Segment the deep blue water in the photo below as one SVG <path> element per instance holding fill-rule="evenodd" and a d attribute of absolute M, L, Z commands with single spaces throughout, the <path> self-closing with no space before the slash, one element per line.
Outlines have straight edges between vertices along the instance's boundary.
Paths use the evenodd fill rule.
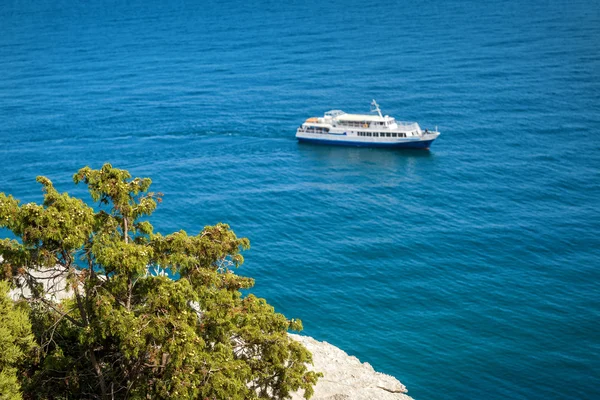
<path fill-rule="evenodd" d="M 159 2 L 154 0 L 121 2 L 1 1 L 0 12 L 0 189 L 25 201 L 42 200 L 35 176 L 48 175 L 60 189 L 84 195 L 69 179 L 82 166 L 100 167 L 104 161 L 154 180 L 153 189 L 166 194 L 152 222 L 163 234 L 181 228 L 195 234 L 205 225 L 224 221 L 253 244 L 240 273 L 257 278 L 256 292 L 289 317 L 302 318 L 307 334 L 334 344 L 400 379 L 416 399 L 525 399 L 600 398 L 600 4 L 596 1 L 479 2 L 475 1 L 281 2 Z M 439 126 L 442 135 L 429 151 L 396 151 L 299 145 L 294 138 L 295 128 L 306 118 L 333 109 L 365 113 L 374 97 L 385 113 L 429 127 Z"/>

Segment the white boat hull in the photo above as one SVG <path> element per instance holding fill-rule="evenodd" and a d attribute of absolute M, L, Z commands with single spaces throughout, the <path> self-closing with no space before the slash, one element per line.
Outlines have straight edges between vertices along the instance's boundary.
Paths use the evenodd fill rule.
<path fill-rule="evenodd" d="M 425 149 L 429 148 L 435 139 L 439 136 L 439 132 L 434 132 L 428 133 L 418 136 L 403 138 L 379 138 L 350 135 L 346 133 L 337 134 L 315 133 L 311 133 L 305 132 L 299 129 L 295 136 L 299 141 L 318 144 L 335 145 L 363 147 L 377 147 L 400 148 Z"/>

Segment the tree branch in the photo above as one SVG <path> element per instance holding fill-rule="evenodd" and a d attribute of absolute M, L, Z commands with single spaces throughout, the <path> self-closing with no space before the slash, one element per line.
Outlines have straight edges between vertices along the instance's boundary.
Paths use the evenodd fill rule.
<path fill-rule="evenodd" d="M 75 325 L 80 327 L 84 327 L 84 324 L 70 316 L 66 313 L 64 313 L 57 308 L 49 301 L 43 298 L 38 298 L 32 301 L 37 302 L 41 302 L 52 309 L 62 317 L 67 319 Z"/>

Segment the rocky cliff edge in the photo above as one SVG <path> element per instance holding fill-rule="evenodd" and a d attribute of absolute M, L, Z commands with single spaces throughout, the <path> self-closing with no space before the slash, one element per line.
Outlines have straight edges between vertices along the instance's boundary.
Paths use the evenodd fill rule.
<path fill-rule="evenodd" d="M 350 356 L 340 349 L 326 342 L 320 342 L 310 337 L 293 334 L 289 334 L 291 338 L 303 344 L 313 355 L 314 366 L 309 367 L 313 370 L 321 372 L 325 375 L 320 378 L 315 388 L 315 392 L 311 400 L 414 400 L 405 394 L 407 390 L 405 386 L 392 376 L 376 372 L 370 364 L 361 362 L 355 356 Z M 293 394 L 292 400 L 303 400 L 302 391 Z"/>

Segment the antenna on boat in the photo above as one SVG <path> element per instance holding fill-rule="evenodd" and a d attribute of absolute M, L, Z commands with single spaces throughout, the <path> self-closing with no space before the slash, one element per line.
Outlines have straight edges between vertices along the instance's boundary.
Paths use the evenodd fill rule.
<path fill-rule="evenodd" d="M 378 104 L 376 102 L 374 98 L 371 104 L 372 108 L 371 107 L 371 112 L 377 112 L 382 119 L 383 117 L 381 111 Z"/>

